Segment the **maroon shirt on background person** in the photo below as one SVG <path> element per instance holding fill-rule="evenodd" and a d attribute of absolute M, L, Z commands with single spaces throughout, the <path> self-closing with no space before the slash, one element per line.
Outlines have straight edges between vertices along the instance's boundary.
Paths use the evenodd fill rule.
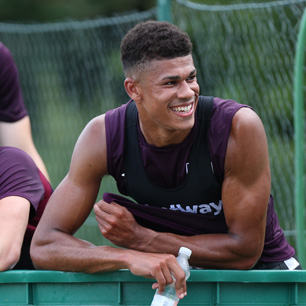
<path fill-rule="evenodd" d="M 0 146 L 0 200 L 6 197 L 13 196 L 23 197 L 29 201 L 31 205 L 29 220 L 25 234 L 19 262 L 15 265 L 14 269 L 34 269 L 29 252 L 31 241 L 35 230 L 53 190 L 49 182 L 37 167 L 31 157 L 23 151 L 17 148 L 12 147 Z"/>
<path fill-rule="evenodd" d="M 18 72 L 16 65 L 12 56 L 8 48 L 4 44 L 0 42 L 0 102 L 0 121 L 7 122 L 15 122 L 19 120 L 28 115 L 24 102 L 19 81 Z"/>

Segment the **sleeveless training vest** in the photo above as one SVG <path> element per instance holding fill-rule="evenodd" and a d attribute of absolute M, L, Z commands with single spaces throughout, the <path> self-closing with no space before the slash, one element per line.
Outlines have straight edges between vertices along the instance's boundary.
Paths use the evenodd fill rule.
<path fill-rule="evenodd" d="M 125 174 L 126 186 L 127 194 L 140 203 L 160 207 L 169 207 L 171 204 L 178 203 L 182 206 L 214 202 L 218 203 L 221 198 L 221 187 L 216 180 L 212 168 L 209 151 L 207 135 L 212 111 L 213 97 L 204 97 L 200 96 L 196 112 L 197 118 L 197 122 L 195 139 L 191 148 L 189 160 L 188 173 L 183 183 L 175 188 L 166 189 L 154 184 L 146 174 L 142 161 L 137 132 L 137 109 L 134 102 L 128 105 L 126 113 L 126 126 L 124 152 L 124 161 L 123 165 Z"/>
<path fill-rule="evenodd" d="M 126 207 L 140 225 L 159 232 L 168 232 L 180 235 L 189 235 L 227 233 L 228 229 L 226 224 L 221 196 L 221 191 L 227 142 L 229 135 L 233 116 L 242 107 L 250 107 L 231 100 L 226 100 L 219 98 L 205 98 L 200 96 L 196 116 L 195 126 L 185 140 L 188 144 L 180 143 L 179 149 L 186 153 L 177 156 L 184 156 L 183 160 L 179 157 L 174 161 L 169 153 L 160 164 L 173 166 L 178 160 L 182 162 L 178 164 L 177 171 L 181 169 L 180 178 L 174 188 L 163 188 L 157 185 L 159 176 L 158 172 L 152 176 L 152 166 L 160 160 L 159 147 L 156 154 L 152 155 L 149 147 L 150 152 L 140 151 L 147 148 L 143 143 L 142 135 L 138 135 L 139 131 L 137 111 L 134 101 L 106 113 L 106 129 L 108 153 L 108 167 L 110 174 L 115 178 L 119 190 L 122 194 L 131 196 L 138 204 L 120 195 L 108 193 L 104 193 L 103 198 L 108 203 L 115 202 Z M 271 195 L 268 206 L 265 242 L 264 248 L 259 262 L 274 262 L 286 260 L 294 255 L 295 251 L 288 243 L 280 226 L 274 208 L 273 198 Z M 144 169 L 142 157 L 146 158 L 150 157 L 151 168 Z M 183 168 L 185 163 L 189 163 L 188 174 Z M 176 145 L 170 151 L 176 152 Z M 212 170 L 210 163 L 210 158 L 214 166 Z M 167 167 L 160 169 L 166 173 Z"/>

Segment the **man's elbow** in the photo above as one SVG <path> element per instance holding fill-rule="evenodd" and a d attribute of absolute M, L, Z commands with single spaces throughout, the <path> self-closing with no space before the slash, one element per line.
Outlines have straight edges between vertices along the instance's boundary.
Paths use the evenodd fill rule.
<path fill-rule="evenodd" d="M 44 269 L 44 256 L 40 253 L 43 251 L 43 247 L 35 243 L 35 241 L 32 241 L 30 249 L 30 255 L 33 265 L 36 269 Z"/>
<path fill-rule="evenodd" d="M 253 268 L 256 264 L 260 258 L 263 250 L 263 246 L 262 244 L 258 244 L 252 248 L 249 244 L 249 246 L 248 250 L 246 250 L 239 255 L 241 255 L 241 259 L 237 262 L 237 269 L 242 270 L 249 270 Z"/>
<path fill-rule="evenodd" d="M 244 258 L 240 260 L 237 264 L 236 269 L 239 270 L 251 270 L 256 264 L 258 260 L 258 256 L 249 256 L 251 257 Z"/>

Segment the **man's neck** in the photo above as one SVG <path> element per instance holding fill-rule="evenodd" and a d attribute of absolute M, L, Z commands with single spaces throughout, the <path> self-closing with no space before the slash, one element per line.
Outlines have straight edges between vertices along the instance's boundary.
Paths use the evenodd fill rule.
<path fill-rule="evenodd" d="M 180 143 L 185 139 L 190 132 L 191 128 L 190 130 L 182 131 L 175 131 L 167 130 L 160 128 L 154 128 L 150 126 L 147 126 L 141 122 L 139 118 L 139 123 L 140 129 L 143 135 L 143 136 L 148 144 L 153 145 L 157 147 L 163 147 Z"/>

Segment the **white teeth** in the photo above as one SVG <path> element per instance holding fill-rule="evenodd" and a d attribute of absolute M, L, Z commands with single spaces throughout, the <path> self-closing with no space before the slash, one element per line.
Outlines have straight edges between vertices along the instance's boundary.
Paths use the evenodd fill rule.
<path fill-rule="evenodd" d="M 190 105 L 182 107 L 183 106 L 177 107 L 172 108 L 173 111 L 178 112 L 183 112 L 185 113 L 190 111 L 192 107 L 192 104 L 190 104 Z"/>

